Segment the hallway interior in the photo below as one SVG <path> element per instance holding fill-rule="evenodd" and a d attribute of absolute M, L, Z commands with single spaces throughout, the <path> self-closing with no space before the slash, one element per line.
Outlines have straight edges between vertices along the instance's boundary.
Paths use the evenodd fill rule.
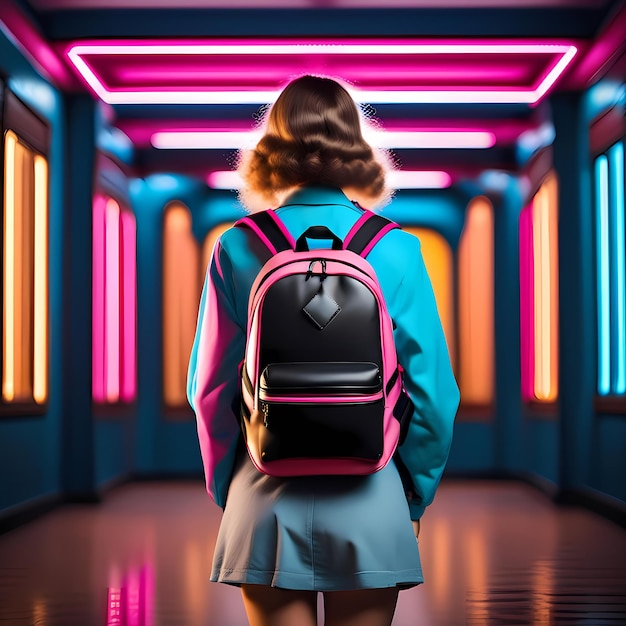
<path fill-rule="evenodd" d="M 65 505 L 40 518 L 0 536 L 0 625 L 16 626 L 245 626 L 246 620 L 237 588 L 208 583 L 212 552 L 221 513 L 208 498 L 200 481 L 130 483 L 112 490 L 100 505 Z M 444 480 L 435 501 L 423 519 L 420 547 L 426 584 L 401 593 L 393 626 L 533 626 L 626 624 L 626 531 L 615 524 L 583 509 L 556 507 L 535 488 L 517 482 L 495 481 Z"/>

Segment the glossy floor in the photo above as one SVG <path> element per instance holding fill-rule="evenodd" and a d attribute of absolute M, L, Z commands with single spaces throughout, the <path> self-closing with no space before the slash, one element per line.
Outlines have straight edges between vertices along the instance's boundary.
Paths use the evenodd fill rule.
<path fill-rule="evenodd" d="M 31 523 L 0 536 L 0 626 L 246 626 L 238 589 L 207 582 L 212 550 L 221 512 L 210 503 L 200 482 L 135 483 L 113 490 L 101 505 L 64 506 Z M 585 510 L 555 507 L 535 489 L 515 482 L 443 482 L 436 500 L 424 518 L 420 543 L 426 585 L 401 593 L 393 626 L 533 626 L 626 624 L 626 530 Z"/>

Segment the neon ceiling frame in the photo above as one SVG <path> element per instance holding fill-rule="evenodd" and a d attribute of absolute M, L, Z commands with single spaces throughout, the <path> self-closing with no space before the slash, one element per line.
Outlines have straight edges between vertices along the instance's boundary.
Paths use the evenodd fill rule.
<path fill-rule="evenodd" d="M 179 56 L 190 55 L 360 55 L 370 54 L 385 55 L 429 54 L 444 55 L 458 54 L 468 55 L 527 55 L 550 54 L 555 56 L 536 85 L 526 88 L 512 87 L 485 89 L 442 89 L 398 90 L 352 89 L 353 97 L 359 102 L 376 104 L 389 103 L 468 103 L 521 104 L 536 105 L 546 94 L 569 65 L 578 51 L 575 45 L 564 43 L 477 42 L 442 42 L 438 43 L 412 42 L 381 43 L 375 42 L 326 43 L 248 42 L 233 43 L 148 42 L 116 42 L 81 43 L 70 46 L 67 51 L 67 57 L 85 81 L 100 99 L 109 104 L 266 104 L 275 100 L 280 90 L 224 90 L 220 91 L 142 90 L 109 90 L 83 57 L 87 55 L 113 55 L 118 56 L 157 55 Z"/>

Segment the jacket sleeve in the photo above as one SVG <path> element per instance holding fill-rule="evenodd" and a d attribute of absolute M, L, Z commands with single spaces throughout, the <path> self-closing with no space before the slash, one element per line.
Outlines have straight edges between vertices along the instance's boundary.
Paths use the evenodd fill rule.
<path fill-rule="evenodd" d="M 206 276 L 199 309 L 197 328 L 190 358 L 187 383 L 187 397 L 196 415 L 198 435 L 205 475 L 207 490 L 218 506 L 224 507 L 236 454 L 240 430 L 236 402 L 239 394 L 238 381 L 238 365 L 243 357 L 245 346 L 245 331 L 237 321 L 232 291 L 227 280 L 231 270 L 228 258 L 218 241 Z"/>
<path fill-rule="evenodd" d="M 421 253 L 419 240 L 411 237 L 411 260 L 393 299 L 392 316 L 396 324 L 395 338 L 399 361 L 405 372 L 405 385 L 415 407 L 406 438 L 397 451 L 410 477 L 407 493 L 411 519 L 419 520 L 426 507 L 432 502 L 446 464 L 452 439 L 453 425 L 460 398 L 459 390 L 452 370 L 445 338 L 440 320 L 432 287 Z"/>

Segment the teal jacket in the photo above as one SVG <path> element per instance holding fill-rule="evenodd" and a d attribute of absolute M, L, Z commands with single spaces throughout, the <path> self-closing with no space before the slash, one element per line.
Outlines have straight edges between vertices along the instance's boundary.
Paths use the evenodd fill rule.
<path fill-rule="evenodd" d="M 367 256 L 379 279 L 389 312 L 396 325 L 394 335 L 399 362 L 405 371 L 405 384 L 415 408 L 405 441 L 397 450 L 405 469 L 405 489 L 412 519 L 418 520 L 433 499 L 448 457 L 455 417 L 459 402 L 459 392 L 452 370 L 446 343 L 430 281 L 422 258 L 419 239 L 397 228 L 385 235 Z M 231 228 L 224 233 L 216 244 L 207 273 L 200 303 L 197 328 L 190 359 L 187 388 L 188 399 L 196 414 L 199 440 L 208 492 L 220 507 L 225 505 L 240 435 L 236 399 L 238 395 L 238 365 L 243 359 L 246 337 L 248 299 L 251 286 L 268 252 L 248 229 Z M 343 240 L 362 212 L 339 189 L 310 187 L 297 190 L 276 212 L 295 239 L 310 226 L 324 224 Z"/>

